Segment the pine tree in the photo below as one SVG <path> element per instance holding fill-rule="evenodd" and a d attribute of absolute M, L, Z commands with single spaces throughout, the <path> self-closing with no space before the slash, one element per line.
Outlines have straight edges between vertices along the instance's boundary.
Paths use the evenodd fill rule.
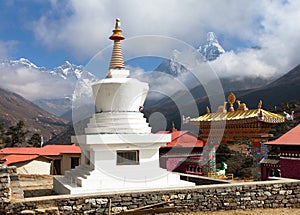
<path fill-rule="evenodd" d="M 29 131 L 26 129 L 24 129 L 24 123 L 21 119 L 17 124 L 18 125 L 9 127 L 6 133 L 10 138 L 8 139 L 10 140 L 9 142 L 11 145 L 11 147 L 15 146 L 16 144 L 20 144 L 25 143 L 26 135 L 27 135 Z"/>
<path fill-rule="evenodd" d="M 34 147 L 41 147 L 41 135 L 37 133 L 34 133 L 28 141 L 28 143 Z"/>
<path fill-rule="evenodd" d="M 5 143 L 6 139 L 7 139 L 6 136 L 6 131 L 2 124 L 0 124 L 0 148 L 2 148 L 4 143 Z"/>

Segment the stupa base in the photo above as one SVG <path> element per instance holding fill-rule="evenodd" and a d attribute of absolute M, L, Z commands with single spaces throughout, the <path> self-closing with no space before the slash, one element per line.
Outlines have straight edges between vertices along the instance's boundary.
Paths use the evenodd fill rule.
<path fill-rule="evenodd" d="M 77 194 L 100 193 L 126 191 L 134 191 L 145 190 L 162 189 L 178 187 L 190 187 L 195 186 L 194 183 L 180 180 L 180 175 L 175 174 L 159 168 L 156 172 L 156 174 L 160 174 L 156 178 L 152 178 L 148 175 L 148 179 L 146 174 L 144 177 L 136 178 L 133 177 L 128 179 L 124 178 L 119 178 L 105 174 L 100 171 L 95 170 L 83 177 L 80 168 L 78 168 L 77 171 L 69 172 L 64 176 L 58 176 L 54 177 L 53 185 L 55 193 L 62 194 Z M 152 175 L 154 170 L 151 170 Z"/>

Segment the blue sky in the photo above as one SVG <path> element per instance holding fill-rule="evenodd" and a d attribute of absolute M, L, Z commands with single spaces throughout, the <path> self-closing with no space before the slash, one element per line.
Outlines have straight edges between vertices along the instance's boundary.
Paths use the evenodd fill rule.
<path fill-rule="evenodd" d="M 83 63 L 74 58 L 74 57 L 70 52 L 63 49 L 55 49 L 53 50 L 45 47 L 43 43 L 37 40 L 33 31 L 35 22 L 42 16 L 48 13 L 51 7 L 51 3 L 48 1 L 30 1 L 18 0 L 16 1 L 0 1 L 0 6 L 1 10 L 0 17 L 1 20 L 0 25 L 0 41 L 7 43 L 6 47 L 5 56 L 0 56 L 12 59 L 27 58 L 37 65 L 46 67 L 47 68 L 53 68 L 62 64 L 66 60 L 76 63 Z"/>
<path fill-rule="evenodd" d="M 214 63 L 216 70 L 222 70 L 222 74 L 233 75 L 244 69 L 243 74 L 268 76 L 286 72 L 298 64 L 300 60 L 297 53 L 300 48 L 300 22 L 300 5 L 299 1 L 273 1 L 269 0 L 261 1 L 257 0 L 251 1 L 241 0 L 217 1 L 194 0 L 184 1 L 175 0 L 167 1 L 153 0 L 149 1 L 129 0 L 124 1 L 118 0 L 95 0 L 79 1 L 33 0 L 29 1 L 22 0 L 0 1 L 0 58 L 17 59 L 22 57 L 27 58 L 37 65 L 53 68 L 62 64 L 66 60 L 76 64 L 84 65 L 98 52 L 112 43 L 108 38 L 114 25 L 115 17 L 121 17 L 124 34 L 127 38 L 142 35 L 163 35 L 179 39 L 197 48 L 204 41 L 208 31 L 215 31 L 221 44 L 228 53 Z M 259 50 L 252 50 L 254 45 L 262 48 Z"/>

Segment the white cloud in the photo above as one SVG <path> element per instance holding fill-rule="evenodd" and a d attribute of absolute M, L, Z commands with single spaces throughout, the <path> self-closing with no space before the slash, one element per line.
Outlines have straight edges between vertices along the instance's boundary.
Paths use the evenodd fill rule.
<path fill-rule="evenodd" d="M 277 73 L 278 72 L 277 68 L 273 66 L 268 64 L 262 60 L 262 51 L 254 49 L 245 49 L 244 51 L 237 53 L 232 52 L 234 51 L 227 52 L 219 57 L 214 61 L 210 62 L 211 68 L 217 73 L 219 77 L 234 77 L 238 78 L 242 76 L 258 77 L 267 78 Z"/>
<path fill-rule="evenodd" d="M 196 47 L 205 39 L 206 31 L 215 31 L 217 35 L 221 35 L 228 47 L 234 47 L 236 39 L 242 43 L 262 47 L 258 50 L 242 47 L 234 52 L 230 51 L 215 62 L 213 66 L 220 75 L 259 75 L 265 77 L 285 72 L 300 63 L 298 51 L 300 47 L 300 21 L 300 2 L 296 0 L 288 1 L 232 1 L 204 1 L 195 0 L 183 1 L 178 0 L 168 1 L 155 0 L 149 1 L 131 0 L 123 1 L 119 0 L 113 1 L 105 0 L 77 1 L 69 1 L 65 6 L 59 1 L 52 1 L 52 10 L 39 19 L 35 24 L 35 36 L 49 48 L 57 49 L 61 48 L 67 49 L 76 56 L 84 59 L 89 58 L 94 54 L 111 43 L 108 38 L 113 27 L 115 18 L 120 16 L 125 37 L 151 34 L 171 36 L 182 40 Z"/>
<path fill-rule="evenodd" d="M 177 96 L 179 92 L 184 93 L 188 96 L 187 100 L 191 101 L 194 100 L 190 92 L 190 90 L 199 85 L 200 83 L 205 84 L 199 80 L 190 72 L 184 72 L 180 73 L 176 76 L 171 75 L 164 72 L 155 71 L 153 72 L 149 71 L 145 71 L 141 68 L 131 67 L 127 67 L 130 71 L 130 77 L 135 78 L 141 81 L 146 82 L 150 85 L 150 90 L 147 96 L 148 99 L 153 100 L 159 99 L 163 97 L 167 97 L 173 99 L 174 101 Z"/>
<path fill-rule="evenodd" d="M 300 49 L 300 22 L 295 21 L 300 19 L 300 1 L 291 1 L 283 3 L 279 1 L 264 1 L 261 7 L 263 8 L 260 18 L 260 24 L 261 26 L 258 30 L 257 35 L 253 38 L 253 42 L 260 48 L 257 49 L 245 48 L 235 52 L 228 52 L 215 61 L 211 63 L 213 69 L 222 76 L 230 76 L 234 75 L 270 77 L 277 77 L 288 71 L 300 63 L 299 51 Z"/>
<path fill-rule="evenodd" d="M 120 17 L 123 25 L 124 33 L 127 37 L 150 34 L 172 36 L 183 40 L 187 42 L 199 45 L 200 40 L 204 38 L 207 31 L 212 30 L 225 33 L 239 38 L 251 37 L 252 33 L 251 26 L 253 21 L 251 17 L 256 16 L 256 10 L 241 10 L 237 8 L 253 8 L 252 3 L 245 2 L 241 3 L 233 1 L 229 2 L 217 1 L 201 1 L 197 0 L 183 1 L 176 0 L 170 1 L 162 1 L 158 0 L 146 1 L 133 0 L 123 1 L 106 1 L 108 0 L 94 1 L 90 1 L 71 1 L 66 5 L 62 5 L 58 0 L 57 4 L 53 3 L 53 11 L 45 15 L 36 23 L 35 34 L 41 40 L 50 48 L 62 46 L 76 52 L 79 55 L 91 55 L 105 46 L 110 43 L 108 39 L 110 33 L 114 25 L 114 21 L 116 17 Z M 236 28 L 242 28 L 245 30 L 233 32 Z M 59 15 L 59 19 L 54 18 L 53 14 Z M 237 12 L 232 13 L 233 9 Z"/>
<path fill-rule="evenodd" d="M 6 67 L 0 67 L 0 76 L 1 88 L 7 89 L 20 95 L 30 100 L 34 100 L 44 98 L 59 98 L 64 96 L 68 96 L 72 94 L 74 89 L 74 83 L 66 81 L 50 74 L 45 72 L 41 72 L 33 68 L 28 68 Z"/>

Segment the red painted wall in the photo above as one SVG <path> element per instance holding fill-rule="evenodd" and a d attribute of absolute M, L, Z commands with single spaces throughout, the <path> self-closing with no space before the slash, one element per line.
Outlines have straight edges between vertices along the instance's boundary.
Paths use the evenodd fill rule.
<path fill-rule="evenodd" d="M 280 158 L 280 165 L 281 177 L 291 178 L 296 179 L 300 179 L 300 160 L 293 160 L 282 158 Z"/>
<path fill-rule="evenodd" d="M 166 162 L 166 169 L 169 171 L 175 171 L 175 170 L 180 172 L 184 172 L 185 171 L 185 167 L 183 167 L 182 162 L 183 158 L 180 158 L 176 157 L 174 158 L 168 158 Z"/>

